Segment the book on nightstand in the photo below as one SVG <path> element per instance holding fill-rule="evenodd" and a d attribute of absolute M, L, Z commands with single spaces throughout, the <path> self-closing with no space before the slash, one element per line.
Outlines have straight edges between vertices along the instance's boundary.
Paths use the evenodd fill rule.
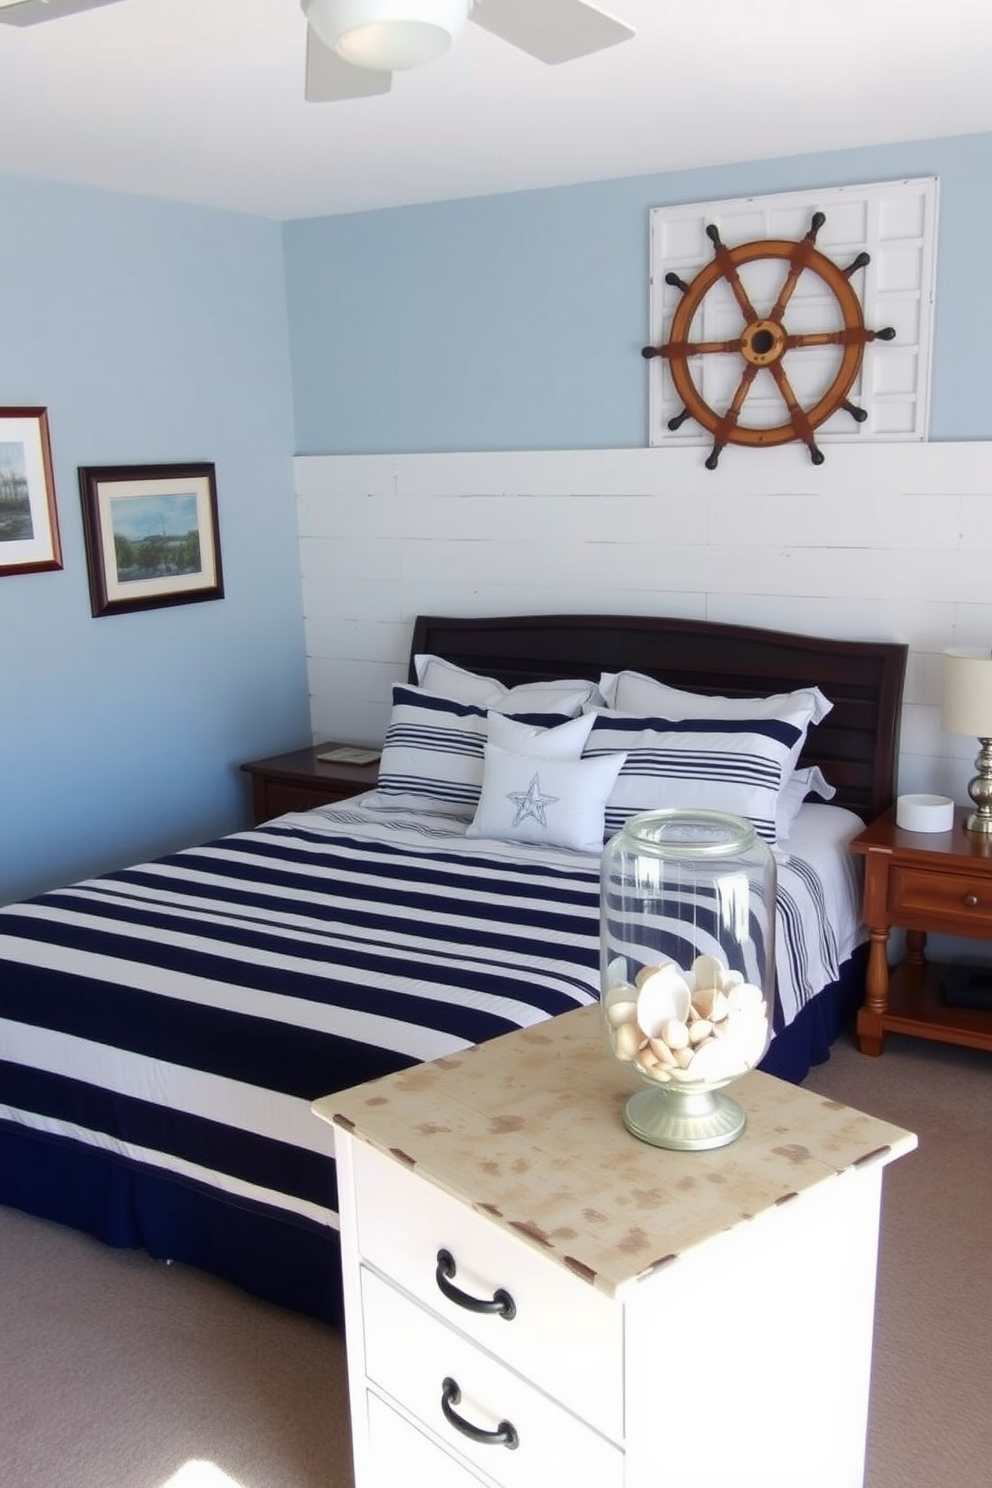
<path fill-rule="evenodd" d="M 318 754 L 317 759 L 322 762 L 358 765 L 370 764 L 381 758 L 381 750 L 373 747 L 339 745 Z"/>

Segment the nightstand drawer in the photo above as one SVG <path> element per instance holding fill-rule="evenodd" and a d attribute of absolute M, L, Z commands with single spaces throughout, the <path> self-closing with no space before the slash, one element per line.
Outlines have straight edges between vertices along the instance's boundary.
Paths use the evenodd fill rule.
<path fill-rule="evenodd" d="M 239 767 L 251 778 L 253 817 L 258 824 L 289 812 L 301 811 L 347 799 L 374 788 L 378 775 L 378 761 L 362 765 L 326 761 L 320 757 L 333 746 L 323 743 L 268 758 L 246 762 Z"/>
<path fill-rule="evenodd" d="M 274 781 L 268 781 L 265 787 L 261 819 L 268 820 L 289 812 L 306 811 L 320 805 L 329 804 L 345 798 L 346 794 L 332 784 L 318 788 Z"/>
<path fill-rule="evenodd" d="M 506 1488 L 536 1488 L 540 1485 L 567 1485 L 571 1488 L 623 1488 L 623 1453 L 535 1387 L 430 1312 L 368 1270 L 362 1270 L 362 1288 L 367 1378 L 436 1436 L 447 1451 L 454 1452 Z M 503 1423 L 510 1423 L 516 1436 L 516 1445 L 473 1439 L 472 1432 L 498 1433 Z M 442 1401 L 445 1380 L 453 1383 L 446 1414 Z"/>
<path fill-rule="evenodd" d="M 949 928 L 952 921 L 963 933 L 981 936 L 992 933 L 992 878 L 982 876 L 894 866 L 888 877 L 888 908 L 898 922 L 900 917 L 911 917 L 927 924 Z"/>
<path fill-rule="evenodd" d="M 364 1144 L 355 1144 L 355 1164 L 359 1248 L 364 1259 L 430 1309 L 445 1324 L 465 1334 L 531 1380 L 606 1435 L 620 1441 L 623 1431 L 622 1309 L 619 1305 L 463 1203 Z M 496 1313 L 477 1313 L 444 1295 L 437 1282 L 439 1250 L 450 1253 L 456 1269 L 450 1285 L 474 1299 L 489 1299 L 501 1288 L 512 1296 L 516 1313 L 510 1320 Z"/>

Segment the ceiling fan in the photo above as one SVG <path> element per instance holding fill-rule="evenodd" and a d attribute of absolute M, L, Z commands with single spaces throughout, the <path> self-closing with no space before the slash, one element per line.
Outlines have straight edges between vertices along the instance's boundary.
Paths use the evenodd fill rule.
<path fill-rule="evenodd" d="M 116 0 L 0 0 L 0 23 L 18 26 L 29 26 L 116 2 Z"/>
<path fill-rule="evenodd" d="M 633 37 L 633 29 L 585 0 L 299 0 L 307 19 L 306 97 L 309 102 L 340 101 L 390 91 L 393 71 L 421 66 L 443 55 L 468 20 L 546 64 L 558 64 L 602 50 Z M 118 0 L 0 0 L 0 25 L 29 26 L 112 4 Z"/>

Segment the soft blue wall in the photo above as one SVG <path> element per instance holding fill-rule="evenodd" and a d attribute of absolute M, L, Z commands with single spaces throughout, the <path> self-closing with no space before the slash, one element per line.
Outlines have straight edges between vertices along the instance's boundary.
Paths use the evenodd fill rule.
<path fill-rule="evenodd" d="M 271 222 L 140 198 L 5 178 L 0 203 L 0 405 L 48 407 L 64 568 L 58 572 L 0 577 L 0 901 L 232 829 L 247 821 L 247 783 L 236 762 L 306 741 L 309 725 L 291 461 L 293 443 L 283 266 L 279 226 Z M 77 466 L 210 460 L 216 463 L 225 599 L 94 619 L 90 612 Z"/>
<path fill-rule="evenodd" d="M 992 134 L 780 159 L 541 191 L 284 224 L 297 448 L 302 453 L 542 448 L 631 447 L 648 443 L 647 372 L 640 352 L 648 327 L 648 212 L 652 206 L 928 175 L 941 179 L 931 438 L 983 439 L 992 434 L 987 359 L 992 340 L 992 305 L 986 261 L 992 234 Z"/>

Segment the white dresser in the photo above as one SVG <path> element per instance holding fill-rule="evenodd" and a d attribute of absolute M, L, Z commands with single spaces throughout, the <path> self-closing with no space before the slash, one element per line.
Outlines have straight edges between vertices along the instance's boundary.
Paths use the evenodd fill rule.
<path fill-rule="evenodd" d="M 882 1168 L 917 1145 L 913 1134 L 761 1074 L 746 1075 L 734 1088 L 749 1117 L 744 1135 L 729 1148 L 697 1153 L 661 1151 L 630 1137 L 620 1120 L 630 1078 L 606 1053 L 594 1006 L 451 1056 L 317 1101 L 313 1110 L 334 1127 L 341 1220 L 356 1488 L 472 1488 L 477 1483 L 522 1488 L 862 1488 Z"/>

